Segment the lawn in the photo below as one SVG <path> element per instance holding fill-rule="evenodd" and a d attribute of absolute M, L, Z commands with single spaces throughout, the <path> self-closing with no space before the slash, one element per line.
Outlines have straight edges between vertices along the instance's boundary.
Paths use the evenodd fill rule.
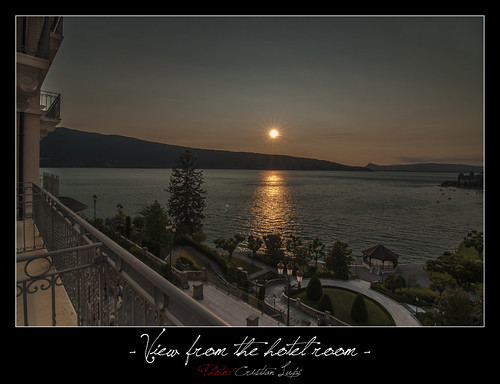
<path fill-rule="evenodd" d="M 364 297 L 368 314 L 368 320 L 364 323 L 361 324 L 356 322 L 352 319 L 350 314 L 352 305 L 356 296 L 358 293 L 344 288 L 323 286 L 323 293 L 329 294 L 334 311 L 334 316 L 340 320 L 354 326 L 394 326 L 395 322 L 386 310 L 379 304 L 375 301 L 365 296 Z M 320 300 L 313 302 L 307 296 L 305 288 L 292 296 L 297 297 L 305 304 L 315 309 Z"/>

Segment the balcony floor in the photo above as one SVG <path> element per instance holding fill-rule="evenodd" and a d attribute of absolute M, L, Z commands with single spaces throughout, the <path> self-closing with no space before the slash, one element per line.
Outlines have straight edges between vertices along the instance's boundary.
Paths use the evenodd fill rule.
<path fill-rule="evenodd" d="M 52 326 L 52 308 L 51 289 L 43 290 L 45 282 L 41 280 L 32 284 L 31 290 L 39 289 L 35 293 L 27 295 L 28 322 L 29 326 Z M 76 313 L 68 296 L 63 286 L 55 286 L 56 326 L 77 326 L 77 318 Z M 42 244 L 43 242 L 36 229 L 33 232 L 33 224 L 30 218 L 24 221 L 17 221 L 16 235 L 17 247 L 21 247 L 25 244 Z M 48 263 L 47 259 L 39 259 L 31 262 L 29 266 L 29 274 L 34 275 L 46 271 Z M 24 326 L 23 297 L 21 294 L 16 300 L 16 326 Z M 16 277 L 18 281 L 27 278 L 24 269 L 26 262 L 16 263 Z M 34 251 L 19 253 L 16 256 L 40 254 L 47 251 L 44 249 L 39 249 Z"/>

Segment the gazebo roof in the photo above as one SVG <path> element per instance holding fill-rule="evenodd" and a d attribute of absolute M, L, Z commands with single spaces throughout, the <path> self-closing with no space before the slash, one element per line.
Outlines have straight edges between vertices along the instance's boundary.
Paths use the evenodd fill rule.
<path fill-rule="evenodd" d="M 396 261 L 400 257 L 399 256 L 384 246 L 379 244 L 374 246 L 367 248 L 362 251 L 363 255 L 363 256 L 375 259 L 386 261 Z"/>

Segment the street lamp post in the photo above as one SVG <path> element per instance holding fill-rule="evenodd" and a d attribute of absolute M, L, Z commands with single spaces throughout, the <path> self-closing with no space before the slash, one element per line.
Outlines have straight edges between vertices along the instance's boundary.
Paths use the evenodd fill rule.
<path fill-rule="evenodd" d="M 97 197 L 94 193 L 93 197 L 94 207 L 94 222 L 96 219 L 96 209 Z"/>
<path fill-rule="evenodd" d="M 175 240 L 176 225 L 173 222 L 165 227 L 167 231 L 172 231 L 172 232 L 174 236 L 174 240 L 172 244 L 172 247 L 169 254 L 169 259 L 170 271 L 169 269 L 170 281 L 174 280 L 172 278 L 173 275 L 172 270 L 172 253 L 174 248 Z"/>
<path fill-rule="evenodd" d="M 119 215 L 119 217 L 117 221 L 118 222 L 118 226 L 119 234 L 122 235 L 124 234 L 124 226 L 125 226 L 123 214 L 123 205 L 120 203 L 118 203 L 116 207 Z"/>
<path fill-rule="evenodd" d="M 293 272 L 293 264 L 289 263 L 286 266 L 286 278 L 285 285 L 287 297 L 287 326 L 291 325 L 290 324 L 290 296 L 292 288 L 296 286 L 300 289 L 301 284 L 304 274 L 301 270 L 296 271 L 297 284 L 292 285 L 291 281 L 291 277 Z M 285 265 L 281 261 L 277 266 L 278 274 L 281 276 L 284 272 Z"/>

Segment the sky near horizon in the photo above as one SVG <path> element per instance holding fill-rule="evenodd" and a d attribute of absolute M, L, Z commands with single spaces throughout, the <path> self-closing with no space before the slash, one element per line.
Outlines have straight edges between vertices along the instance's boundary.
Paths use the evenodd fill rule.
<path fill-rule="evenodd" d="M 152 141 L 189 147 L 289 155 L 322 159 L 349 165 L 418 163 L 423 162 L 459 163 L 481 165 L 483 161 L 483 17 L 81 17 L 69 16 L 64 18 L 64 40 L 42 88 L 62 94 L 61 126 L 84 131 L 122 135 Z M 281 135 L 272 140 L 267 133 L 275 127 Z"/>

